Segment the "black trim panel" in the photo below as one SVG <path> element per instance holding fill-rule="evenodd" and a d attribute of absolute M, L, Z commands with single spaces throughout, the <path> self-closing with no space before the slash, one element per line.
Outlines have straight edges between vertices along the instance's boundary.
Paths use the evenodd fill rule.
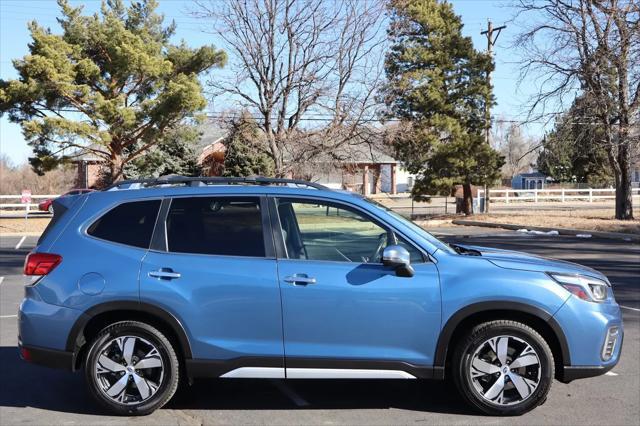
<path fill-rule="evenodd" d="M 157 306 L 135 301 L 115 301 L 94 306 L 83 313 L 73 326 L 67 339 L 66 350 L 72 353 L 76 353 L 85 343 L 83 331 L 88 322 L 93 318 L 98 315 L 109 312 L 122 311 L 135 311 L 150 315 L 155 317 L 169 325 L 177 337 L 182 348 L 185 358 L 192 358 L 192 353 L 190 344 L 184 328 L 180 322 L 172 314 Z"/>
<path fill-rule="evenodd" d="M 162 201 L 157 218 L 152 237 L 150 246 L 150 250 L 166 252 L 168 248 L 167 249 L 166 230 L 166 219 L 171 202 L 171 198 L 166 198 L 162 200 Z"/>
<path fill-rule="evenodd" d="M 574 380 L 579 379 L 587 378 L 602 375 L 614 368 L 617 363 L 605 367 L 603 366 L 564 366 L 562 371 L 558 378 L 559 381 L 563 383 L 569 383 Z"/>
<path fill-rule="evenodd" d="M 57 350 L 32 346 L 26 346 L 19 344 L 19 348 L 20 357 L 24 360 L 22 353 L 22 349 L 27 350 L 29 354 L 29 359 L 24 361 L 51 368 L 60 369 L 68 371 L 74 371 L 74 352 Z"/>
<path fill-rule="evenodd" d="M 571 365 L 570 353 L 566 338 L 560 326 L 552 317 L 552 315 L 545 311 L 536 307 L 522 303 L 506 301 L 493 301 L 491 302 L 482 302 L 470 305 L 463 308 L 452 315 L 443 328 L 440 334 L 435 352 L 434 365 L 440 367 L 444 367 L 451 338 L 457 326 L 464 320 L 470 316 L 481 312 L 498 311 L 512 311 L 525 313 L 533 315 L 547 323 L 554 332 L 559 343 L 563 358 L 564 365 Z"/>
<path fill-rule="evenodd" d="M 221 376 L 233 370 L 244 367 L 262 367 L 285 368 L 284 357 L 241 357 L 233 359 L 221 360 L 195 359 L 189 359 L 185 360 L 185 365 L 188 377 L 193 378 L 201 377 L 216 378 Z"/>

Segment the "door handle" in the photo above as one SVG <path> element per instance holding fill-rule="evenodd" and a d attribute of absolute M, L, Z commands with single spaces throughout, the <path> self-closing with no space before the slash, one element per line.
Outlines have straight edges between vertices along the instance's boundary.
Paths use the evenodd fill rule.
<path fill-rule="evenodd" d="M 170 269 L 166 268 L 162 268 L 162 269 L 155 271 L 151 271 L 147 274 L 151 277 L 163 279 L 168 279 L 168 280 L 180 278 L 182 274 L 175 272 L 174 272 Z"/>
<path fill-rule="evenodd" d="M 305 274 L 295 274 L 292 276 L 288 276 L 284 278 L 284 281 L 291 284 L 296 285 L 303 285 L 316 284 L 316 278 L 310 277 L 309 277 Z"/>

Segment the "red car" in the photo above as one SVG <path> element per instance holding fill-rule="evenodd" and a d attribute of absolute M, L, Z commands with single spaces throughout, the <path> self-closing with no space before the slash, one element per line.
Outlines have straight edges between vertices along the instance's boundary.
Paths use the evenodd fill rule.
<path fill-rule="evenodd" d="M 53 214 L 53 209 L 52 204 L 55 199 L 45 199 L 44 201 L 40 202 L 38 206 L 40 211 L 47 211 Z M 76 195 L 85 194 L 83 193 L 93 192 L 94 190 L 86 188 L 80 188 L 76 189 L 73 189 L 59 196 L 62 197 Z"/>

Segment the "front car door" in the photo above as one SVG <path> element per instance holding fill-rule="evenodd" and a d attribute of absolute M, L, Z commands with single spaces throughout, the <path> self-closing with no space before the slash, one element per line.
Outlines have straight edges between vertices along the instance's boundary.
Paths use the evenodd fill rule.
<path fill-rule="evenodd" d="M 370 214 L 354 206 L 319 199 L 271 197 L 271 213 L 278 252 L 278 267 L 283 307 L 283 327 L 287 374 L 287 378 L 347 378 L 351 377 L 394 378 L 430 377 L 441 318 L 439 280 L 435 264 L 413 244 Z M 381 264 L 380 257 L 384 248 L 393 238 L 410 251 L 415 275 L 410 278 L 396 276 L 395 272 Z"/>
<path fill-rule="evenodd" d="M 281 306 L 272 236 L 268 229 L 268 216 L 265 212 L 266 198 L 254 196 L 206 196 L 176 197 L 164 202 L 150 251 L 144 260 L 140 274 L 140 302 L 164 308 L 185 327 L 198 370 L 210 370 L 201 375 L 233 377 L 284 377 Z"/>

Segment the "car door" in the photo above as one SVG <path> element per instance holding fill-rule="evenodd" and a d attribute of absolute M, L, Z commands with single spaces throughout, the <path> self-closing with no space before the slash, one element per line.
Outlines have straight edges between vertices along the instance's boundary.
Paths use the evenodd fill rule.
<path fill-rule="evenodd" d="M 272 207 L 279 250 L 278 268 L 283 307 L 283 323 L 287 373 L 289 378 L 322 377 L 429 377 L 440 324 L 440 289 L 436 266 L 417 248 L 401 236 L 364 211 L 342 203 L 306 198 L 272 198 Z M 410 278 L 396 276 L 395 272 L 379 263 L 382 250 L 394 237 L 410 251 L 415 275 Z"/>
<path fill-rule="evenodd" d="M 212 376 L 221 375 L 243 367 L 265 367 L 267 377 L 284 377 L 281 309 L 281 305 L 272 237 L 265 227 L 265 200 L 255 196 L 224 196 L 178 197 L 164 201 L 160 222 L 156 227 L 152 248 L 144 259 L 140 275 L 140 301 L 161 307 L 176 317 L 186 330 L 194 359 L 211 360 Z"/>

